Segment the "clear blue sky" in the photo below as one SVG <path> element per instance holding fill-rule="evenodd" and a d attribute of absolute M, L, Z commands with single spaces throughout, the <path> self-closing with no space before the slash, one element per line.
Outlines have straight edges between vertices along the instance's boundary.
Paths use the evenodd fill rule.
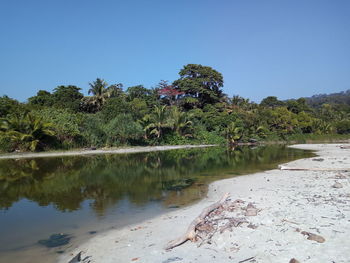
<path fill-rule="evenodd" d="M 210 66 L 223 74 L 225 83 L 224 92 L 230 95 L 237 94 L 257 102 L 268 95 L 275 95 L 281 99 L 294 98 L 322 93 L 329 93 L 350 89 L 350 0 L 210 0 L 117 0 L 113 1 L 101 0 L 0 0 L 0 95 L 6 95 L 24 101 L 41 89 L 51 91 L 58 85 L 77 85 L 83 89 L 83 94 L 87 93 L 89 83 L 98 77 L 103 78 L 110 84 L 122 82 L 125 87 L 142 84 L 146 87 L 153 87 L 162 79 L 172 81 L 178 78 L 178 73 L 184 64 L 192 63 Z"/>

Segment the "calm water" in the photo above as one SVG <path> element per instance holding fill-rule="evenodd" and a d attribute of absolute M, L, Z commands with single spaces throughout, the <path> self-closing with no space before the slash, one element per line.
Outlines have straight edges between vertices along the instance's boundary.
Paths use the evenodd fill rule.
<path fill-rule="evenodd" d="M 292 149 L 281 146 L 251 148 L 246 147 L 238 148 L 233 151 L 217 147 L 121 155 L 106 155 L 8 160 L 0 160 L 0 262 L 54 262 L 55 255 L 99 232 L 133 223 L 152 217 L 165 211 L 192 203 L 206 195 L 207 184 L 215 180 L 274 168 L 281 163 L 300 158 L 311 156 L 310 152 Z M 66 233 L 72 236 L 71 242 L 65 246 L 53 248 L 47 248 L 37 243 L 41 239 L 45 239 L 55 233 Z"/>

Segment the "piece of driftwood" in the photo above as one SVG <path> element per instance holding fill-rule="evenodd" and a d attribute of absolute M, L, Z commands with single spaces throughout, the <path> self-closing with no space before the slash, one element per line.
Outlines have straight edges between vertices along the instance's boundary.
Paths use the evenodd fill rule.
<path fill-rule="evenodd" d="M 350 171 L 350 168 L 307 168 L 289 167 L 281 165 L 279 165 L 279 169 L 282 170 L 299 171 Z"/>
<path fill-rule="evenodd" d="M 255 258 L 255 257 L 256 256 L 252 257 L 239 261 L 239 263 L 241 263 L 249 261 Z"/>
<path fill-rule="evenodd" d="M 192 242 L 196 241 L 197 236 L 196 232 L 196 228 L 197 226 L 205 221 L 205 217 L 218 208 L 228 199 L 229 195 L 229 193 L 225 193 L 221 199 L 217 202 L 204 209 L 199 216 L 194 219 L 189 226 L 185 234 L 180 237 L 179 238 L 169 242 L 165 249 L 168 250 L 178 246 L 184 243 L 189 240 L 193 241 Z"/>
<path fill-rule="evenodd" d="M 310 232 L 304 231 L 303 231 L 300 233 L 309 237 L 306 239 L 311 240 L 318 242 L 319 243 L 323 243 L 325 242 L 325 238 L 324 238 L 321 236 Z"/>
<path fill-rule="evenodd" d="M 339 147 L 342 149 L 350 149 L 350 146 L 346 145 L 348 146 L 343 146 L 345 145 Z"/>

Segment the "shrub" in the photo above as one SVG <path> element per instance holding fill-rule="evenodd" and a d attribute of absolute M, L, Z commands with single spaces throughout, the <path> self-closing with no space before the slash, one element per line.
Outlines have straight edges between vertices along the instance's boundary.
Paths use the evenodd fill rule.
<path fill-rule="evenodd" d="M 81 134 L 82 134 L 85 145 L 92 146 L 104 146 L 106 143 L 106 134 L 104 130 L 104 125 L 105 125 L 101 119 L 100 114 L 85 114 L 80 128 L 81 130 Z"/>
<path fill-rule="evenodd" d="M 335 125 L 336 130 L 338 134 L 346 134 L 350 133 L 350 120 L 344 120 L 337 122 Z"/>
<path fill-rule="evenodd" d="M 73 113 L 70 111 L 64 109 L 50 108 L 47 108 L 32 112 L 34 115 L 39 116 L 45 121 L 51 123 L 55 132 L 56 136 L 61 143 L 61 147 L 66 148 L 70 148 L 76 146 L 81 145 L 82 138 L 82 134 L 80 130 L 80 126 L 82 122 L 82 114 Z"/>
<path fill-rule="evenodd" d="M 121 114 L 116 117 L 109 122 L 105 125 L 104 130 L 107 136 L 107 145 L 116 145 L 133 144 L 137 141 L 142 140 L 143 132 L 142 126 L 139 123 L 135 122 L 130 114 Z"/>

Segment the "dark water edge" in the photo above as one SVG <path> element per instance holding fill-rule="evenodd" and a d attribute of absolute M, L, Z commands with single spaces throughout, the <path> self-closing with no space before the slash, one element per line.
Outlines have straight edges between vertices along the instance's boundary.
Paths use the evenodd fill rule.
<path fill-rule="evenodd" d="M 231 151 L 221 147 L 175 150 L 164 152 L 141 153 L 120 155 L 107 155 L 43 158 L 0 161 L 0 262 L 54 262 L 55 255 L 87 239 L 93 235 L 109 229 L 121 227 L 142 221 L 178 207 L 192 204 L 206 196 L 208 184 L 216 180 L 276 168 L 278 164 L 314 155 L 308 151 L 292 149 L 284 146 L 274 145 L 254 148 L 241 147 Z M 38 240 L 45 239 L 54 233 L 68 233 L 72 238 L 68 245 L 55 248 L 47 248 L 37 243 Z"/>

